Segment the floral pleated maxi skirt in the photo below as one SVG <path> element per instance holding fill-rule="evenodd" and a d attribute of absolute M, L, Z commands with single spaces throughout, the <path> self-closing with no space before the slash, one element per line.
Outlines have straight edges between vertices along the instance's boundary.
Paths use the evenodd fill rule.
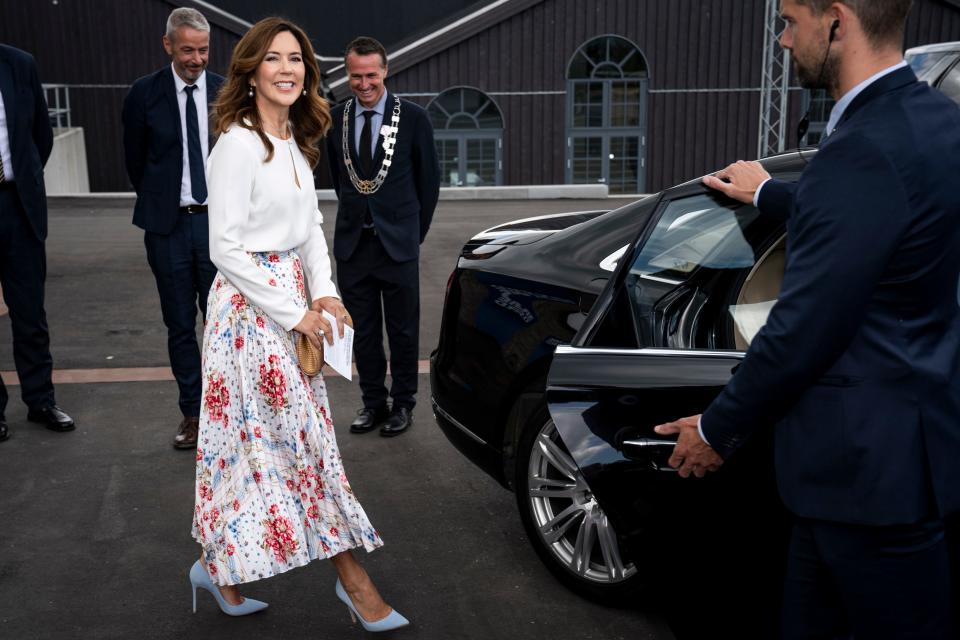
<path fill-rule="evenodd" d="M 203 344 L 203 394 L 196 461 L 195 509 L 192 535 L 202 546 L 211 578 L 220 586 L 255 581 L 359 546 L 371 551 L 383 544 L 353 493 L 345 475 L 334 431 L 323 377 L 308 378 L 300 372 L 295 353 L 294 332 L 287 332 L 263 311 L 252 304 L 219 272 L 209 294 Z M 294 251 L 249 254 L 270 284 L 285 289 L 307 309 L 302 263 Z"/>

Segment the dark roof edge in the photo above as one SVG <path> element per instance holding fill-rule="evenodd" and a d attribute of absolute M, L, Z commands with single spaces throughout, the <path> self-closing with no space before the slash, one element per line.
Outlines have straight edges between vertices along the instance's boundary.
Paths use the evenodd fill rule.
<path fill-rule="evenodd" d="M 412 37 L 398 44 L 388 53 L 390 74 L 397 73 L 415 65 L 432 56 L 545 0 L 495 0 L 466 15 L 460 15 L 429 32 Z M 330 85 L 337 97 L 342 98 L 348 93 L 344 66 L 340 64 L 326 70 L 331 80 Z"/>

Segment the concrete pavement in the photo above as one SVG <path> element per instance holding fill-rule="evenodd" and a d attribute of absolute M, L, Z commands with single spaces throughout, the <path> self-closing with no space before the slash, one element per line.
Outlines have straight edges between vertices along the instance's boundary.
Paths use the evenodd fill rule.
<path fill-rule="evenodd" d="M 178 420 L 176 385 L 170 380 L 87 382 L 59 383 L 57 401 L 77 420 L 77 431 L 60 435 L 26 422 L 18 387 L 11 387 L 7 418 L 14 436 L 0 446 L 0 638 L 343 638 L 363 635 L 333 594 L 334 569 L 322 562 L 246 587 L 245 594 L 271 603 L 265 613 L 235 620 L 220 613 L 208 593 L 199 593 L 198 613 L 192 616 L 187 571 L 199 551 L 190 536 L 194 456 L 169 446 Z M 522 531 L 513 496 L 464 459 L 441 435 L 428 411 L 429 377 L 421 374 L 420 402 L 412 431 L 397 439 L 350 435 L 346 428 L 360 404 L 358 386 L 335 376 L 327 379 L 340 445 L 350 480 L 387 546 L 361 558 L 389 602 L 415 623 L 394 634 L 397 638 L 490 639 L 629 638 L 661 640 L 673 637 L 659 616 L 643 610 L 610 609 L 587 602 L 564 589 L 537 560 Z M 132 200 L 51 199 L 46 302 L 56 369 L 162 370 L 169 364 L 157 293 L 145 257 L 141 232 L 130 224 Z M 472 234 L 503 221 L 553 212 L 620 206 L 624 201 L 554 201 L 442 202 L 423 250 L 421 356 L 425 360 L 435 345 L 445 284 L 463 242 Z M 13 370 L 8 316 L 0 317 L 0 370 Z M 329 202 L 321 204 L 330 230 L 336 213 Z"/>

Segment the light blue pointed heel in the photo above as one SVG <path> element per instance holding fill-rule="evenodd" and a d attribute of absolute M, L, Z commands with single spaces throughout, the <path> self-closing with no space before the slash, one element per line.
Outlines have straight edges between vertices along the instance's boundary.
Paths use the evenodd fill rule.
<path fill-rule="evenodd" d="M 232 605 L 226 602 L 217 586 L 213 584 L 207 572 L 198 559 L 190 569 L 190 578 L 193 594 L 193 612 L 196 613 L 197 593 L 198 587 L 211 593 L 222 611 L 230 616 L 244 616 L 267 608 L 267 603 L 249 598 L 244 598 L 243 602 L 237 605 Z"/>
<path fill-rule="evenodd" d="M 366 621 L 359 613 L 356 609 L 350 597 L 346 592 L 338 578 L 336 585 L 336 595 L 347 607 L 351 615 L 351 620 L 355 622 L 359 620 L 364 629 L 371 632 L 382 632 L 404 627 L 410 625 L 409 621 L 395 610 L 391 610 L 391 613 L 383 619 L 373 622 Z"/>

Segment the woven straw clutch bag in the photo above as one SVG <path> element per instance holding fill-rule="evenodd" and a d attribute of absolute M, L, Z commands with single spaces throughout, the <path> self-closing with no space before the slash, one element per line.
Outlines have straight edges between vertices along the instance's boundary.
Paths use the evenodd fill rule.
<path fill-rule="evenodd" d="M 319 349 L 312 344 L 305 334 L 298 334 L 295 346 L 299 365 L 304 374 L 310 377 L 316 376 L 320 371 L 324 362 L 323 342 L 321 338 L 321 346 Z"/>

